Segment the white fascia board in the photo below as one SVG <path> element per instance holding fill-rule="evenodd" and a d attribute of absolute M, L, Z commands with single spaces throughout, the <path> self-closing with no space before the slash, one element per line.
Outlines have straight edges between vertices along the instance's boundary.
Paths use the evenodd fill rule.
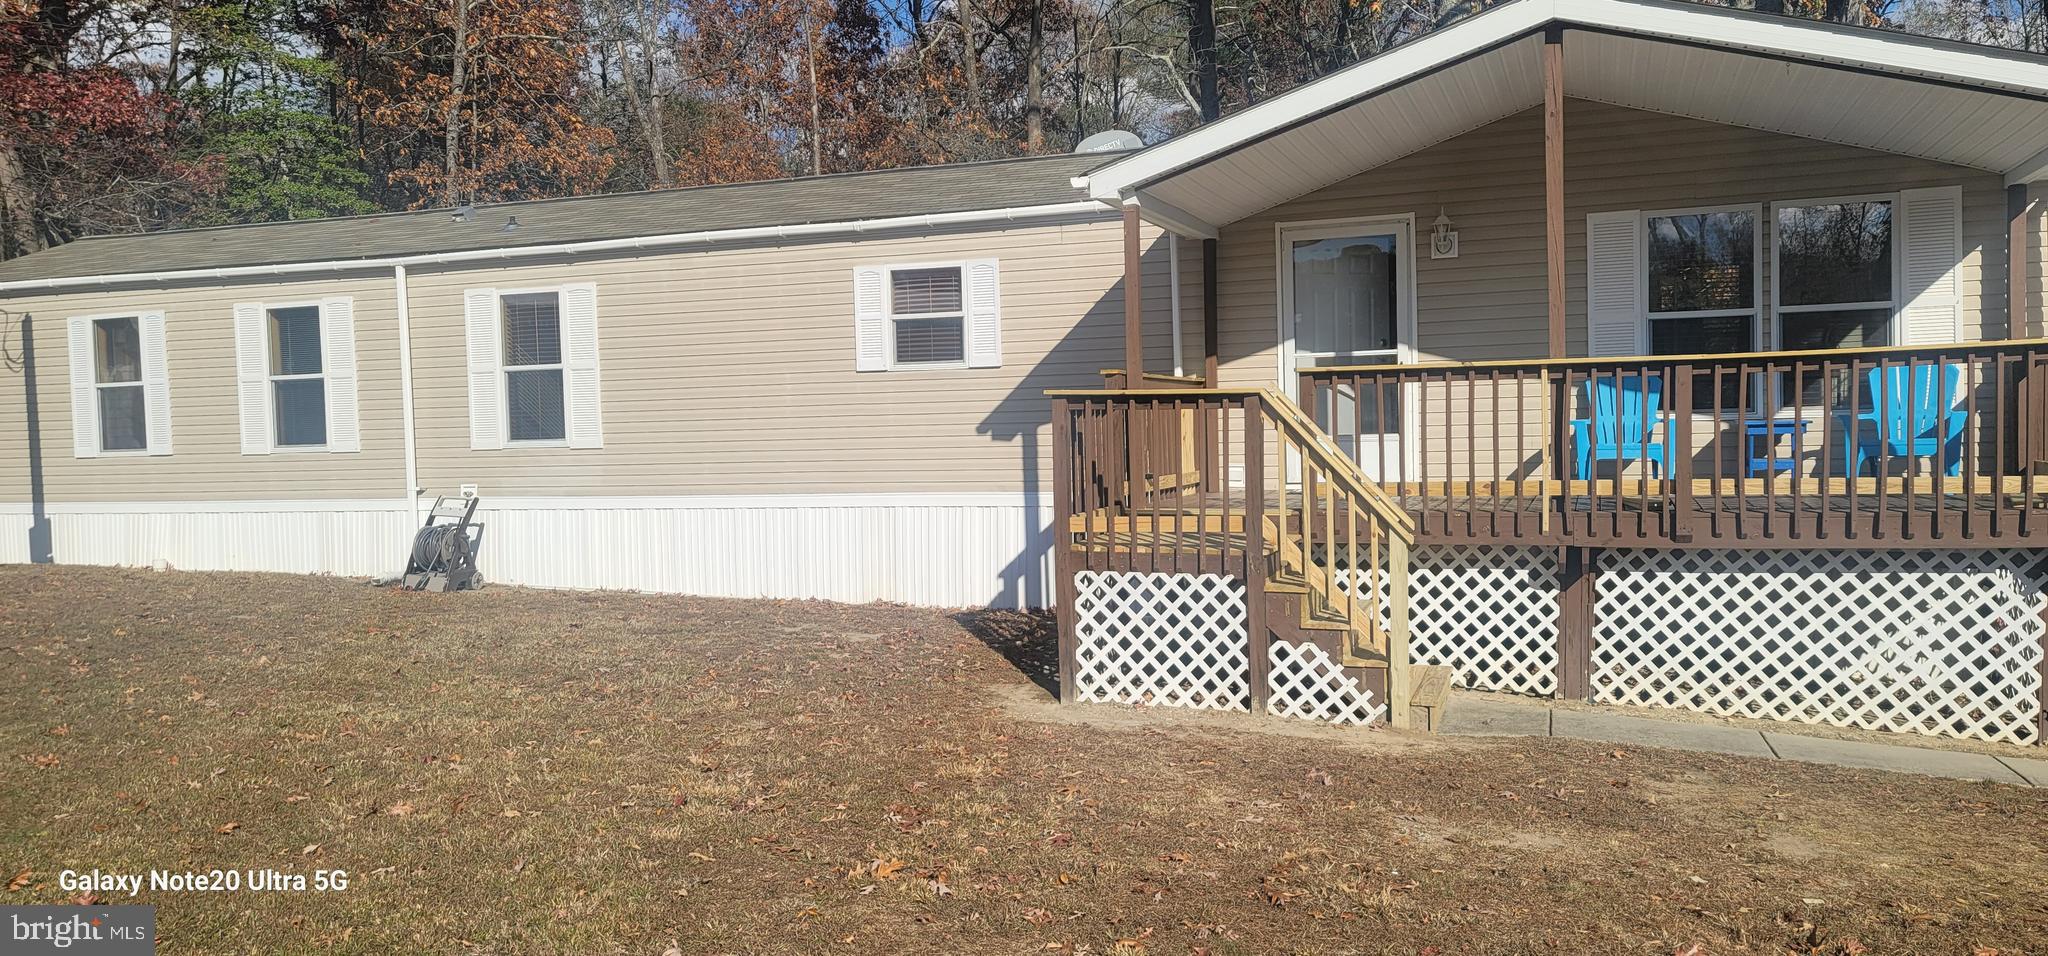
<path fill-rule="evenodd" d="M 1089 195 L 1099 201 L 1114 202 L 1162 175 L 1294 123 L 1314 117 L 1488 47 L 1524 35 L 1552 19 L 1553 0 L 1513 0 L 1447 28 L 1403 44 L 1360 63 L 1147 149 L 1089 174 Z"/>
<path fill-rule="evenodd" d="M 1211 239 L 1218 238 L 1218 230 L 1216 226 L 1172 204 L 1159 199 L 1140 189 L 1133 198 L 1142 218 L 1169 231 L 1188 237 Z"/>
<path fill-rule="evenodd" d="M 1206 160 L 1291 125 L 1324 114 L 1475 53 L 1531 33 L 1554 21 L 1625 34 L 1776 55 L 1824 66 L 1832 64 L 1948 83 L 2048 97 L 2048 65 L 2039 55 L 1977 47 L 1899 33 L 1774 17 L 1668 0 L 1513 0 L 1279 96 L 1090 173 L 1089 196 L 1110 203 L 1180 168 Z"/>
<path fill-rule="evenodd" d="M 2003 89 L 2035 95 L 2048 95 L 2048 66 L 2039 55 L 1961 44 L 1903 33 L 1822 23 L 1793 18 L 1765 16 L 1696 4 L 1650 0 L 1547 0 L 1559 21 L 1655 38 L 1661 36 L 1692 43 L 1775 54 L 1822 65 L 1835 64 L 1890 73 L 1909 79 L 1916 75 L 1947 82 Z"/>
<path fill-rule="evenodd" d="M 731 229 L 530 246 L 506 247 L 392 257 L 40 279 L 0 282 L 0 293 L 121 284 L 368 271 L 441 264 L 512 260 L 541 257 L 673 248 L 739 241 L 797 239 L 851 235 L 894 230 L 1038 220 L 1109 212 L 1100 204 L 1089 200 L 1063 203 L 862 220 Z"/>

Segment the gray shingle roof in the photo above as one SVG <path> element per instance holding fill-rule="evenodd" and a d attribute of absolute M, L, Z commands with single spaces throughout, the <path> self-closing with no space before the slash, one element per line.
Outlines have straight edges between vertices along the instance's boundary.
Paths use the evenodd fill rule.
<path fill-rule="evenodd" d="M 445 210 L 207 228 L 83 239 L 0 264 L 0 282 L 55 278 L 377 258 L 743 228 L 873 219 L 1060 203 L 1085 199 L 1069 180 L 1114 159 L 1115 155 L 1092 153 L 886 170 L 737 184 L 478 206 L 471 221 L 457 221 Z M 509 217 L 517 217 L 519 228 L 511 233 L 501 230 Z"/>

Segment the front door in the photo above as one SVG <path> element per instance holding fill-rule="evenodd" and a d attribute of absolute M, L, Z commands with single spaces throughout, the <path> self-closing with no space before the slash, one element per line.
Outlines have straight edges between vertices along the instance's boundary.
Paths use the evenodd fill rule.
<path fill-rule="evenodd" d="M 1281 231 L 1282 384 L 1287 394 L 1300 396 L 1298 371 L 1317 366 L 1391 364 L 1407 361 L 1412 344 L 1412 223 L 1406 217 L 1283 227 Z M 1324 390 L 1311 414 L 1331 429 L 1341 447 L 1378 481 L 1396 480 L 1408 471 L 1400 438 L 1403 424 L 1402 397 L 1396 389 L 1361 396 L 1348 389 Z"/>

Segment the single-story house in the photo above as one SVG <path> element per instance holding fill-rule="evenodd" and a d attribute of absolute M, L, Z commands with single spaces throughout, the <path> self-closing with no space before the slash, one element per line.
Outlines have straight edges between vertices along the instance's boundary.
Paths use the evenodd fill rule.
<path fill-rule="evenodd" d="M 485 575 L 526 585 L 1061 608 L 1062 693 L 1362 722 L 1433 721 L 1447 684 L 2024 743 L 2042 740 L 2048 421 L 2042 227 L 2029 186 L 2048 175 L 2048 57 L 1664 0 L 1514 0 L 1169 141 L 1135 150 L 342 219 L 87 239 L 0 266 L 0 302 L 12 339 L 0 433 L 0 559 L 362 574 L 395 570 L 424 501 L 470 491 L 483 497 Z"/>

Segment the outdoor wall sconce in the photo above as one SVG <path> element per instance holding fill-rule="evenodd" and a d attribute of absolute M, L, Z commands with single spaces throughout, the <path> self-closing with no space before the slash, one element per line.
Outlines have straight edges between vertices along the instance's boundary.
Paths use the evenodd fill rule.
<path fill-rule="evenodd" d="M 1459 254 L 1459 233 L 1454 229 L 1451 221 L 1441 207 L 1439 214 L 1434 220 L 1431 236 L 1431 259 L 1444 259 L 1457 258 Z"/>

